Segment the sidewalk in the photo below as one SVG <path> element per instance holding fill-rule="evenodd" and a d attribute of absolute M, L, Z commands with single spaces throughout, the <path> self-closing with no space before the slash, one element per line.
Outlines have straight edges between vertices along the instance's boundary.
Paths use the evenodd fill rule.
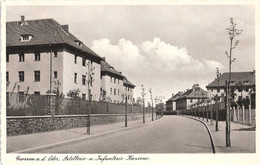
<path fill-rule="evenodd" d="M 43 147 L 49 147 L 57 145 L 66 145 L 64 144 L 88 139 L 115 133 L 115 132 L 122 131 L 133 128 L 140 127 L 150 124 L 152 121 L 150 114 L 149 116 L 146 116 L 145 121 L 147 123 L 143 124 L 143 119 L 140 119 L 132 121 L 128 121 L 128 125 L 127 129 L 125 126 L 125 122 L 122 122 L 104 125 L 95 125 L 91 126 L 90 130 L 91 134 L 87 135 L 85 134 L 87 129 L 86 127 L 68 129 L 66 130 L 62 130 L 47 132 L 37 133 L 25 135 L 13 136 L 7 137 L 7 153 L 13 152 L 17 152 L 21 151 L 30 152 L 30 149 L 36 149 L 37 152 L 37 148 L 40 149 Z M 156 120 L 156 118 L 154 115 L 154 120 L 153 122 L 159 121 L 159 119 Z"/>
<path fill-rule="evenodd" d="M 208 126 L 212 134 L 214 140 L 216 151 L 216 153 L 255 153 L 256 151 L 256 134 L 255 127 L 246 125 L 239 124 L 234 122 L 231 122 L 231 147 L 226 147 L 226 131 L 225 133 L 226 126 L 226 122 L 224 121 L 219 121 L 218 124 L 219 131 L 217 133 L 215 130 L 215 120 L 213 120 L 213 125 L 210 125 L 210 118 L 207 123 L 205 118 L 204 121 Z M 203 121 L 201 117 L 200 120 L 202 120 Z"/>

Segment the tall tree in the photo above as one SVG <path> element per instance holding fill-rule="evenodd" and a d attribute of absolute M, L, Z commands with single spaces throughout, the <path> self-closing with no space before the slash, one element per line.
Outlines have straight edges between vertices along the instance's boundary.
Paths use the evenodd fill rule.
<path fill-rule="evenodd" d="M 231 16 L 230 21 L 230 26 L 227 28 L 226 28 L 229 38 L 230 42 L 229 53 L 227 50 L 225 53 L 229 59 L 229 75 L 227 85 L 227 91 L 226 112 L 226 146 L 229 147 L 231 146 L 230 133 L 230 114 L 231 116 L 230 107 L 230 90 L 231 72 L 231 67 L 232 63 L 237 59 L 232 57 L 232 50 L 234 50 L 237 46 L 239 42 L 240 41 L 235 38 L 241 34 L 243 30 L 240 30 L 236 28 L 237 24 L 235 23 L 233 18 Z"/>

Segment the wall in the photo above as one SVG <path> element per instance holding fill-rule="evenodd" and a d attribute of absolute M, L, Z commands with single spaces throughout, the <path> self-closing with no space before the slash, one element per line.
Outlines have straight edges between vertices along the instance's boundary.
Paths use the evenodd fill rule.
<path fill-rule="evenodd" d="M 116 103 L 121 103 L 123 99 L 122 96 L 124 91 L 123 90 L 123 80 L 121 79 L 119 79 L 119 85 L 118 82 L 118 78 L 116 78 L 116 84 L 115 82 L 114 84 L 114 79 L 115 77 L 112 76 L 112 83 L 111 80 L 111 76 L 107 75 L 103 75 L 102 78 L 102 89 L 103 89 L 107 92 L 106 95 L 108 97 L 110 97 L 113 103 L 118 102 Z M 114 95 L 114 89 L 116 89 L 116 95 Z M 111 95 L 110 88 L 112 88 L 112 93 Z M 119 94 L 118 92 L 119 89 Z"/>
<path fill-rule="evenodd" d="M 211 89 L 207 89 L 209 90 L 206 92 L 208 92 L 208 96 L 211 98 L 215 95 L 217 94 L 217 89 L 213 89 L 213 92 Z M 241 96 L 241 92 L 240 92 L 237 90 L 235 90 L 234 93 L 236 94 L 235 99 L 237 101 L 239 96 Z M 244 89 L 242 93 L 242 98 L 247 98 L 245 97 L 249 96 L 249 92 L 246 92 Z M 219 91 L 218 94 L 220 97 L 222 92 L 223 93 L 225 94 L 225 93 L 224 89 L 220 89 L 220 93 Z M 253 88 L 251 87 L 247 89 L 249 90 L 247 91 L 253 90 Z"/>
<path fill-rule="evenodd" d="M 55 116 L 55 119 L 50 116 L 20 117 L 7 117 L 7 136 L 11 136 L 25 134 L 29 134 L 33 133 L 42 132 L 52 131 L 66 129 L 78 127 L 86 127 L 87 120 L 86 115 L 61 115 L 59 116 Z M 113 123 L 117 122 L 121 122 L 125 120 L 125 116 L 123 114 L 121 115 L 106 115 L 103 114 L 99 115 L 91 115 L 91 125 L 99 125 Z M 132 114 L 128 115 L 128 120 L 135 120 L 140 119 L 142 118 L 142 114 L 138 113 L 140 114 Z M 151 116 L 152 114 L 150 113 L 145 115 L 147 116 Z"/>
<path fill-rule="evenodd" d="M 124 93 L 126 90 L 127 94 L 128 100 L 127 99 L 128 103 L 131 103 L 134 97 L 134 88 L 130 87 L 124 86 Z M 128 96 L 129 96 L 129 97 L 128 98 Z M 125 100 L 124 101 L 125 103 Z"/>
<path fill-rule="evenodd" d="M 78 56 L 77 57 L 77 63 L 74 62 L 75 55 L 65 51 L 63 53 L 63 66 L 64 70 L 63 81 L 63 92 L 66 96 L 69 91 L 74 89 L 78 89 L 82 92 L 80 92 L 80 97 L 82 97 L 82 94 L 86 94 L 86 98 L 88 98 L 87 83 L 86 81 L 86 85 L 82 85 L 82 75 L 86 75 L 87 70 L 88 72 L 87 62 L 90 61 L 86 59 L 86 66 L 82 66 L 82 57 Z M 93 84 L 91 88 L 92 98 L 92 100 L 97 101 L 99 100 L 101 83 L 100 76 L 100 72 L 101 72 L 100 68 L 100 64 L 93 62 L 93 66 L 95 67 L 93 79 L 94 79 Z M 77 83 L 74 83 L 74 73 L 77 73 Z M 87 76 L 86 79 L 87 81 Z"/>
<path fill-rule="evenodd" d="M 6 65 L 6 71 L 9 71 L 9 79 L 10 83 L 7 89 L 7 92 L 12 92 L 12 91 L 14 87 L 15 83 L 17 83 L 16 87 L 14 91 L 15 92 L 19 92 L 26 91 L 28 86 L 30 88 L 29 89 L 28 93 L 31 94 L 38 90 L 41 94 L 44 94 L 49 90 L 50 86 L 50 53 L 42 52 L 41 51 L 40 60 L 41 61 L 35 61 L 34 57 L 34 53 L 25 53 L 25 58 L 24 62 L 19 62 L 19 55 L 17 54 L 9 54 L 9 61 Z M 35 83 L 34 78 L 34 71 L 40 71 L 40 81 Z M 18 73 L 18 71 L 24 71 L 24 82 L 19 82 Z M 59 59 L 53 61 L 53 66 L 60 63 Z M 61 69 L 63 68 L 59 66 L 54 70 L 56 70 L 60 73 L 62 73 Z M 18 85 L 20 86 L 19 91 L 18 90 Z"/>

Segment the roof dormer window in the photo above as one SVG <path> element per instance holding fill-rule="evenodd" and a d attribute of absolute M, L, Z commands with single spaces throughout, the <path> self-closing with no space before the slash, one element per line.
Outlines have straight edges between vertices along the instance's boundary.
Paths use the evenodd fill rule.
<path fill-rule="evenodd" d="M 249 81 L 244 81 L 244 84 L 249 84 Z"/>
<path fill-rule="evenodd" d="M 30 41 L 33 37 L 33 35 L 27 34 L 22 34 L 20 40 L 22 41 L 20 42 L 25 42 Z"/>
<path fill-rule="evenodd" d="M 109 67 L 109 69 L 113 71 L 113 67 Z"/>
<path fill-rule="evenodd" d="M 82 42 L 78 40 L 75 40 L 75 42 L 78 46 L 82 47 Z"/>

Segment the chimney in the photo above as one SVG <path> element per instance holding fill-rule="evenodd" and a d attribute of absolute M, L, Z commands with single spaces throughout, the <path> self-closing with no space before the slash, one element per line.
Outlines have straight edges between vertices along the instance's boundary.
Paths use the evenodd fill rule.
<path fill-rule="evenodd" d="M 105 62 L 106 58 L 106 57 L 102 57 L 102 58 Z"/>
<path fill-rule="evenodd" d="M 23 14 L 21 17 L 21 22 L 23 23 L 25 20 L 25 16 Z"/>
<path fill-rule="evenodd" d="M 172 93 L 172 98 L 174 95 L 174 93 Z"/>
<path fill-rule="evenodd" d="M 69 31 L 69 25 L 62 25 L 62 27 L 61 25 L 62 29 L 68 33 Z"/>

